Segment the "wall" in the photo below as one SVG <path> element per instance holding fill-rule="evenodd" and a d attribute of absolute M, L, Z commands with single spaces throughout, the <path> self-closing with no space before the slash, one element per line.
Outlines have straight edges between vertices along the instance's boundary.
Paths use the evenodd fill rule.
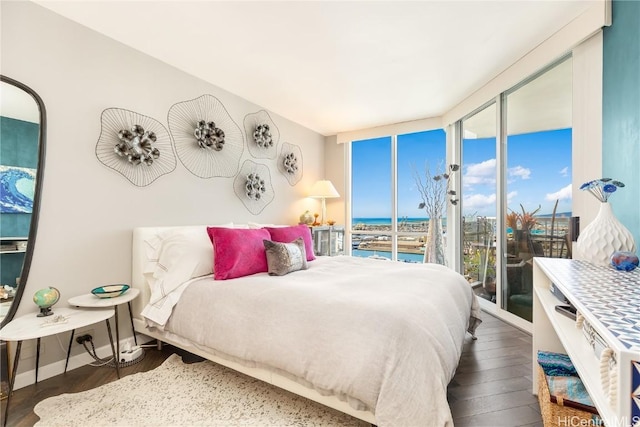
<path fill-rule="evenodd" d="M 303 179 L 293 188 L 276 169 L 275 161 L 256 161 L 270 165 L 276 198 L 257 217 L 248 212 L 232 190 L 232 178 L 199 179 L 185 169 L 179 161 L 175 170 L 143 188 L 137 187 L 98 161 L 95 154 L 96 143 L 101 131 L 100 117 L 103 110 L 112 107 L 125 108 L 154 118 L 167 126 L 166 119 L 170 107 L 175 103 L 210 94 L 218 98 L 241 129 L 245 115 L 263 108 L 88 29 L 30 2 L 1 2 L 1 73 L 28 85 L 42 97 L 47 111 L 47 150 L 40 221 L 32 267 L 18 315 L 35 312 L 31 297 L 36 290 L 49 285 L 57 287 L 62 293 L 60 305 L 65 307 L 67 298 L 85 293 L 98 285 L 131 282 L 131 244 L 132 228 L 140 226 L 260 222 L 281 223 L 297 223 L 299 215 L 306 209 L 319 211 L 319 201 L 305 198 L 308 188 L 324 174 L 324 137 L 274 114 L 270 114 L 282 134 L 280 140 L 301 146 L 305 162 Z M 64 359 L 64 346 L 49 337 L 45 342 L 41 365 Z M 106 344 L 106 333 L 97 324 L 98 345 Z M 21 362 L 21 371 L 34 368 L 34 358 Z M 126 316 L 121 316 L 120 330 L 129 335 Z M 81 346 L 74 346 L 72 354 L 80 354 Z M 242 161 L 250 157 L 246 146 Z"/>
<path fill-rule="evenodd" d="M 640 1 L 617 1 L 613 1 L 613 26 L 604 29 L 603 78 L 603 153 L 603 175 L 622 181 L 627 186 L 611 196 L 610 202 L 619 220 L 633 233 L 637 248 L 640 244 L 640 68 Z"/>

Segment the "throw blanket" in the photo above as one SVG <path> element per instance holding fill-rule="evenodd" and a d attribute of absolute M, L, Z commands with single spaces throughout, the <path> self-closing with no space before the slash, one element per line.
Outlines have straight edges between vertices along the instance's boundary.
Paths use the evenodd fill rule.
<path fill-rule="evenodd" d="M 358 402 L 374 413 L 378 426 L 453 426 L 452 419 L 445 392 L 459 361 L 466 329 L 479 323 L 479 307 L 471 288 L 462 276 L 446 267 L 434 264 L 409 264 L 350 257 L 321 257 L 309 265 L 309 269 L 282 276 L 269 276 L 265 273 L 226 281 L 215 281 L 210 278 L 195 280 L 185 289 L 164 329 L 206 349 L 253 366 L 271 368 L 323 393 L 334 394 L 354 405 Z"/>
<path fill-rule="evenodd" d="M 559 353 L 544 351 L 538 351 L 537 359 L 546 376 L 577 376 L 578 374 L 573 364 L 568 355 Z"/>

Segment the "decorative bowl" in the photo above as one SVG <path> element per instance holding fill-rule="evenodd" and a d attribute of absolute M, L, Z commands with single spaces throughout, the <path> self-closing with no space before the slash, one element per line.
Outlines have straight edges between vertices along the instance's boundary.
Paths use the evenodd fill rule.
<path fill-rule="evenodd" d="M 125 293 L 130 287 L 129 285 L 125 284 L 116 284 L 112 285 L 108 285 L 95 288 L 91 290 L 92 294 L 100 298 L 111 298 L 119 296 Z"/>

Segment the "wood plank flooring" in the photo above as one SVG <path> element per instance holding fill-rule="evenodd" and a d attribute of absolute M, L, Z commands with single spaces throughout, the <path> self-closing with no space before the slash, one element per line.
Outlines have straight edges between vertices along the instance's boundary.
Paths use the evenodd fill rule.
<path fill-rule="evenodd" d="M 467 336 L 462 357 L 455 376 L 449 386 L 448 396 L 456 427 L 543 426 L 537 400 L 531 393 L 531 336 L 485 313 L 483 313 L 483 322 L 478 329 L 478 341 L 473 341 Z M 12 397 L 8 426 L 22 427 L 33 426 L 39 419 L 33 412 L 33 407 L 43 399 L 63 393 L 80 392 L 116 380 L 114 369 L 86 366 L 15 391 Z M 140 363 L 121 369 L 121 376 L 154 369 L 173 353 L 181 351 L 170 346 L 164 346 L 163 350 L 148 349 Z M 6 399 L 2 403 L 2 421 L 4 421 Z"/>
<path fill-rule="evenodd" d="M 532 394 L 532 336 L 490 315 L 483 313 L 483 322 L 477 330 L 478 339 L 474 342 L 470 337 L 466 338 L 462 356 L 456 373 L 448 388 L 448 398 L 456 427 L 498 427 L 502 426 L 509 427 L 525 426 L 530 427 L 543 427 L 537 396 Z"/>

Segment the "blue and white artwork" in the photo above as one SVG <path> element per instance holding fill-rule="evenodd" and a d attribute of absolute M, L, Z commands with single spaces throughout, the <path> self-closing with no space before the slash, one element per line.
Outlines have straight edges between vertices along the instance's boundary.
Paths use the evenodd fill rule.
<path fill-rule="evenodd" d="M 0 165 L 0 213 L 32 213 L 33 205 L 36 177 L 36 169 L 11 166 Z"/>

